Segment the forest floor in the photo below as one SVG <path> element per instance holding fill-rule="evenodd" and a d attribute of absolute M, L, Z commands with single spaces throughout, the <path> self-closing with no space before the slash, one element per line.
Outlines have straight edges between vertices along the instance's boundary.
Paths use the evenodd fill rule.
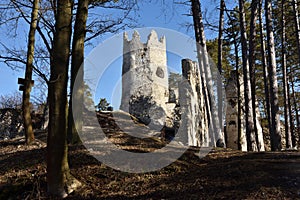
<path fill-rule="evenodd" d="M 195 148 L 188 149 L 179 159 L 168 166 L 154 172 L 140 173 L 128 173 L 112 169 L 91 156 L 86 148 L 80 145 L 69 146 L 69 161 L 71 172 L 82 184 L 80 188 L 69 195 L 66 199 L 300 199 L 300 151 L 292 151 L 249 153 L 228 149 L 212 149 L 208 155 L 201 159 L 196 154 L 199 149 Z M 37 141 L 35 145 L 29 146 L 24 145 L 24 138 L 17 138 L 0 142 L 0 199 L 52 199 L 47 197 L 46 170 L 46 165 L 45 161 L 46 153 L 45 133 L 36 133 Z"/>

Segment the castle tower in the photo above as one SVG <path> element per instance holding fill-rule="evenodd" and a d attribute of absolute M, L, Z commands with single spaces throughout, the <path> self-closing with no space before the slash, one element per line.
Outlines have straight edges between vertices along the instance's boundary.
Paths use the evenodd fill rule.
<path fill-rule="evenodd" d="M 139 33 L 135 31 L 130 41 L 126 32 L 124 33 L 123 50 L 122 84 L 122 96 L 120 109 L 130 113 L 144 123 L 148 125 L 149 124 L 162 126 L 165 122 L 166 104 L 169 96 L 168 85 L 167 59 L 166 52 L 166 42 L 165 37 L 158 39 L 157 33 L 155 31 L 151 31 L 146 43 L 141 43 Z"/>

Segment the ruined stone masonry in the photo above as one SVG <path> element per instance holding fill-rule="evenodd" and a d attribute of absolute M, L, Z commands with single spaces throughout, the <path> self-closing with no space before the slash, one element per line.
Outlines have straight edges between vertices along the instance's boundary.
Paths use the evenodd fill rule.
<path fill-rule="evenodd" d="M 166 41 L 165 36 L 159 39 L 155 31 L 151 31 L 146 43 L 141 43 L 139 34 L 135 31 L 130 41 L 126 32 L 124 35 L 123 52 L 122 85 L 122 97 L 120 109 L 129 113 L 151 128 L 155 128 L 158 132 L 164 127 L 173 128 L 174 130 L 180 126 L 179 131 L 185 133 L 186 138 L 181 138 L 183 142 L 191 146 L 207 146 L 209 141 L 207 122 L 205 116 L 205 108 L 200 81 L 199 68 L 197 63 L 187 59 L 182 60 L 182 81 L 175 86 L 170 87 L 168 81 L 168 75 L 166 49 Z"/>
<path fill-rule="evenodd" d="M 243 78 L 239 73 L 239 86 L 237 79 L 238 75 L 236 70 L 233 70 L 225 88 L 226 96 L 226 122 L 227 148 L 238 149 L 238 143 L 240 143 L 242 151 L 247 151 L 247 145 L 246 136 L 244 112 L 244 100 L 243 96 L 244 96 Z M 257 109 L 257 116 L 256 120 L 258 137 L 259 151 L 265 151 L 265 148 L 263 138 L 262 128 L 259 121 L 259 112 Z M 238 116 L 240 116 L 241 123 L 241 127 L 238 127 Z M 239 102 L 240 104 L 240 114 L 239 111 Z M 240 92 L 240 96 L 238 96 L 238 92 Z M 241 91 L 238 91 L 238 87 L 239 89 Z M 239 134 L 239 130 L 240 132 L 240 137 Z M 240 128 L 240 130 L 237 129 Z"/>
<path fill-rule="evenodd" d="M 181 139 L 186 145 L 195 146 L 208 147 L 215 139 L 210 137 L 207 118 L 206 108 L 204 100 L 201 78 L 198 63 L 188 59 L 182 60 L 182 76 L 177 87 L 173 84 L 169 87 L 168 78 L 167 60 L 166 49 L 166 37 L 158 38 L 156 31 L 151 31 L 145 44 L 141 42 L 139 33 L 135 31 L 130 41 L 126 32 L 124 33 L 123 50 L 122 83 L 122 96 L 120 109 L 129 113 L 140 121 L 156 131 L 160 132 L 166 127 L 178 131 L 184 135 Z M 240 139 L 238 142 L 238 100 L 241 99 L 241 108 L 245 105 L 242 97 L 238 97 L 237 75 L 233 71 L 226 87 L 226 92 L 227 108 L 226 117 L 227 147 L 237 149 L 240 142 L 242 150 L 247 151 L 245 131 L 245 123 L 243 117 L 243 109 L 241 109 L 240 117 L 241 117 Z M 260 150 L 264 150 L 261 127 L 258 127 Z M 240 85 L 240 93 L 243 94 L 243 84 Z"/>
<path fill-rule="evenodd" d="M 132 40 L 129 40 L 127 33 L 124 33 L 123 53 L 122 84 L 122 97 L 120 109 L 128 112 L 139 119 L 142 122 L 158 130 L 162 129 L 165 123 L 166 113 L 167 108 L 166 104 L 169 98 L 168 77 L 167 66 L 166 45 L 166 41 L 164 37 L 159 39 L 155 31 L 151 32 L 146 43 L 141 43 L 139 34 L 135 31 L 132 36 Z"/>
<path fill-rule="evenodd" d="M 242 152 L 243 151 L 247 151 L 247 148 L 245 124 L 243 109 L 241 108 L 240 110 L 240 114 L 238 113 L 239 111 L 239 103 L 242 108 L 244 104 L 244 100 L 243 95 L 238 96 L 238 88 L 237 73 L 236 71 L 232 71 L 230 77 L 227 82 L 227 84 L 225 88 L 226 98 L 226 128 L 227 142 L 226 144 L 228 148 L 234 149 L 238 149 L 238 144 L 240 143 Z M 240 93 L 241 94 L 243 94 L 244 90 L 243 85 L 240 81 L 240 87 L 239 85 Z M 238 116 L 240 116 L 241 123 L 241 127 L 238 127 Z M 240 132 L 240 137 L 238 134 L 239 130 Z M 241 77 L 240 80 L 242 80 Z"/>
<path fill-rule="evenodd" d="M 209 142 L 208 125 L 206 118 L 206 113 L 202 91 L 201 82 L 201 78 L 199 72 L 199 68 L 198 63 L 188 59 L 182 59 L 182 73 L 183 79 L 179 86 L 179 100 L 181 111 L 181 123 L 180 125 L 182 130 L 187 133 L 188 139 L 188 145 L 193 146 L 203 146 L 207 147 Z"/>

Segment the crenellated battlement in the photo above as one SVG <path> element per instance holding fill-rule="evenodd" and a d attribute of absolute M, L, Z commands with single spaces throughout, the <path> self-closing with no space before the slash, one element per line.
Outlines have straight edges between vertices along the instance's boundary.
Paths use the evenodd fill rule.
<path fill-rule="evenodd" d="M 162 36 L 159 40 L 158 37 L 157 33 L 153 30 L 152 30 L 148 37 L 147 41 L 146 43 L 147 47 L 160 47 L 165 49 L 166 45 L 166 41 L 165 36 Z"/>
<path fill-rule="evenodd" d="M 166 40 L 165 36 L 163 36 L 160 38 L 158 38 L 156 31 L 152 30 L 148 36 L 146 43 L 141 42 L 140 34 L 136 31 L 132 34 L 132 39 L 130 40 L 127 32 L 124 32 L 123 37 L 124 42 L 124 46 L 139 46 L 143 44 L 144 45 L 147 47 L 151 47 L 155 46 L 163 48 L 165 48 L 166 44 Z"/>

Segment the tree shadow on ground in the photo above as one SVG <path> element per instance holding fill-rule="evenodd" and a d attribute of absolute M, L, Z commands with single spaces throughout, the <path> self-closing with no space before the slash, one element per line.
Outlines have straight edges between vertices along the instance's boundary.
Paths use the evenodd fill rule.
<path fill-rule="evenodd" d="M 283 199 L 295 199 L 300 197 L 300 155 L 298 152 L 292 153 L 280 152 L 282 153 L 250 153 L 248 154 L 236 151 L 219 151 L 213 152 L 203 159 L 197 159 L 195 150 L 188 150 L 179 160 L 159 171 L 141 174 L 131 174 L 109 169 L 104 166 L 98 167 L 94 166 L 88 169 L 81 169 L 86 172 L 89 171 L 90 175 L 84 176 L 91 181 L 87 181 L 84 190 L 93 188 L 91 193 L 80 192 L 70 196 L 69 199 L 93 199 L 97 198 L 112 199 L 230 199 L 234 198 L 241 199 Z M 90 184 L 97 182 L 99 185 Z"/>
<path fill-rule="evenodd" d="M 160 170 L 153 172 L 136 174 L 123 172 L 112 169 L 100 162 L 88 153 L 84 146 L 69 146 L 69 157 L 71 173 L 83 183 L 83 186 L 77 191 L 69 195 L 68 199 L 300 199 L 300 152 L 279 152 L 247 153 L 226 149 L 214 149 L 205 157 L 201 159 L 198 156 L 199 148 L 190 148 L 176 161 Z M 23 199 L 27 197 L 31 199 L 46 198 L 46 166 L 45 161 L 46 147 L 25 147 L 21 141 L 1 141 L 0 146 L 0 194 L 6 194 L 0 197 L 16 199 Z"/>

